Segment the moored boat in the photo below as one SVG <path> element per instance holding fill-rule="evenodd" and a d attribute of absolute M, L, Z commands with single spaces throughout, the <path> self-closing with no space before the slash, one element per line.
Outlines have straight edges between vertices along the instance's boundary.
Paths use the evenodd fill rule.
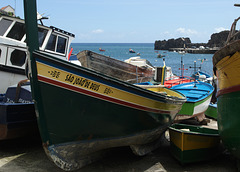
<path fill-rule="evenodd" d="M 229 151 L 233 153 L 233 155 L 240 159 L 240 134 L 239 136 L 240 130 L 239 126 L 240 124 L 240 110 L 239 106 L 240 102 L 240 79 L 239 81 L 240 73 L 240 40 L 235 40 L 234 38 L 239 35 L 239 31 L 236 32 L 236 26 L 237 22 L 240 18 L 235 20 L 231 28 L 226 45 L 214 54 L 213 59 L 213 64 L 214 70 L 218 80 L 217 99 L 218 123 L 219 133 L 224 145 Z"/>
<path fill-rule="evenodd" d="M 163 93 L 155 92 L 135 86 L 126 82 L 121 81 L 83 67 L 61 60 L 37 50 L 37 31 L 35 17 L 36 1 L 25 0 L 25 17 L 28 22 L 27 28 L 28 38 L 27 42 L 29 47 L 31 57 L 30 72 L 33 99 L 35 100 L 35 104 L 38 120 L 38 124 L 44 147 L 48 156 L 55 162 L 55 164 L 65 170 L 74 170 L 92 162 L 96 157 L 108 148 L 123 146 L 130 146 L 136 154 L 143 155 L 147 153 L 151 150 L 145 150 L 140 147 L 158 140 L 158 139 L 171 123 L 177 112 L 181 109 L 182 105 L 186 100 L 185 96 L 175 91 L 163 88 Z M 29 44 L 29 42 L 34 42 L 34 44 Z"/>
<path fill-rule="evenodd" d="M 176 118 L 176 120 L 186 119 L 189 118 L 195 117 L 199 120 L 197 121 L 202 121 L 205 117 L 204 112 L 207 110 L 210 103 L 214 88 L 213 86 L 207 83 L 195 81 L 196 82 L 191 82 L 178 85 L 172 87 L 171 89 L 178 91 L 185 95 L 187 97 L 187 101 L 184 104 L 181 110 L 178 114 Z"/>
<path fill-rule="evenodd" d="M 183 164 L 201 161 L 204 161 L 212 159 L 216 157 L 220 152 L 219 146 L 220 144 L 220 139 L 219 135 L 218 130 L 204 127 L 191 125 L 181 124 L 174 124 L 169 127 L 170 141 L 170 151 L 171 153 L 179 162 Z"/>
<path fill-rule="evenodd" d="M 77 55 L 78 60 L 80 61 L 82 66 L 101 73 L 118 79 L 129 83 L 134 83 L 150 81 L 153 79 L 154 73 L 154 69 L 147 61 L 145 66 L 140 66 L 129 63 L 112 58 L 111 57 L 96 53 L 88 50 L 80 51 Z"/>
<path fill-rule="evenodd" d="M 105 52 L 105 50 L 101 48 L 99 48 L 99 51 Z"/>
<path fill-rule="evenodd" d="M 129 52 L 130 53 L 137 53 L 132 49 L 130 47 Z"/>

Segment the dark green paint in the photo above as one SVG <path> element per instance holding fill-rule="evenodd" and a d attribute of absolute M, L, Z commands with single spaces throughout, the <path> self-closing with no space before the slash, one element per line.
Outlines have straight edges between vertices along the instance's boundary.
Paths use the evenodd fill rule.
<path fill-rule="evenodd" d="M 239 92 L 234 92 L 222 95 L 218 97 L 218 102 L 217 106 L 218 110 L 218 126 L 220 135 L 225 147 L 229 149 L 237 158 L 240 158 L 240 124 L 239 126 L 240 120 L 240 111 L 239 104 L 240 96 L 240 92 L 238 91 Z"/>
<path fill-rule="evenodd" d="M 221 153 L 220 149 L 219 147 L 207 148 L 200 149 L 188 150 L 183 151 L 179 148 L 173 143 L 171 141 L 170 146 L 170 151 L 173 156 L 182 164 L 197 162 L 202 161 L 210 160 L 214 158 Z"/>

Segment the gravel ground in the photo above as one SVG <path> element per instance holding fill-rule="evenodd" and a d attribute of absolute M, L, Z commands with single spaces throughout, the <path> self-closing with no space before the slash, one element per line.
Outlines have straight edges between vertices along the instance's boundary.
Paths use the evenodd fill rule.
<path fill-rule="evenodd" d="M 141 157 L 134 155 L 131 151 L 129 147 L 116 148 L 110 151 L 109 155 L 100 159 L 100 160 L 83 168 L 77 171 L 82 172 L 151 172 L 162 172 L 166 171 L 171 172 L 185 172 L 189 171 L 194 172 L 210 172 L 214 171 L 223 172 L 232 172 L 237 171 L 237 166 L 235 158 L 225 150 L 215 159 L 211 160 L 212 161 L 194 163 L 183 166 L 176 160 L 171 156 L 169 149 L 169 142 L 165 139 L 162 144 L 158 149 L 154 151 L 150 154 Z M 41 146 L 41 142 L 39 138 L 32 138 L 30 139 L 23 138 L 19 139 L 4 141 L 0 141 L 0 172 L 60 172 L 64 171 L 54 165 L 54 163 L 49 160 L 45 154 Z"/>

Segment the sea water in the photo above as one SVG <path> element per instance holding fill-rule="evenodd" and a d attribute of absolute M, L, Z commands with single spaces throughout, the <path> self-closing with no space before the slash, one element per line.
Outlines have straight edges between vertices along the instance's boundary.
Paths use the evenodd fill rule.
<path fill-rule="evenodd" d="M 165 59 L 166 66 L 171 66 L 173 73 L 177 75 L 181 75 L 181 60 L 184 65 L 184 76 L 191 76 L 194 72 L 194 60 L 198 71 L 201 66 L 201 71 L 202 71 L 212 76 L 213 74 L 212 70 L 213 66 L 212 61 L 213 54 L 192 54 L 188 53 L 184 54 L 180 54 L 176 52 L 171 52 L 164 50 L 154 50 L 154 43 L 72 43 L 71 46 L 73 49 L 73 54 L 77 54 L 79 52 L 84 50 L 88 50 L 114 58 L 123 61 L 131 57 L 136 57 L 139 52 L 142 59 L 147 59 L 152 65 L 157 67 L 159 66 L 163 66 L 163 59 Z M 129 53 L 130 48 L 134 50 L 137 53 Z M 158 54 L 166 56 L 162 58 L 158 58 Z M 99 47 L 106 51 L 99 51 Z"/>

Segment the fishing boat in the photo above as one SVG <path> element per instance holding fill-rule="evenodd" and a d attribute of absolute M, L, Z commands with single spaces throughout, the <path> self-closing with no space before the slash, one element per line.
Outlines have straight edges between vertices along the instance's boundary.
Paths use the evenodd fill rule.
<path fill-rule="evenodd" d="M 220 144 L 220 138 L 217 129 L 207 128 L 199 126 L 182 124 L 174 124 L 169 127 L 170 141 L 170 151 L 173 156 L 182 164 L 191 163 L 200 161 L 204 161 L 214 159 L 220 152 L 219 146 Z"/>
<path fill-rule="evenodd" d="M 239 78 L 240 70 L 239 66 L 240 64 L 240 40 L 236 39 L 240 32 L 236 30 L 236 25 L 240 17 L 233 22 L 233 23 L 225 46 L 215 53 L 213 57 L 213 63 L 214 71 L 216 75 L 218 80 L 217 91 L 217 97 L 218 125 L 220 136 L 222 140 L 225 147 L 235 156 L 240 160 L 240 127 L 239 129 L 240 122 L 239 118 L 240 110 L 239 106 L 240 102 L 240 82 Z"/>
<path fill-rule="evenodd" d="M 27 136 L 31 136 L 38 135 L 38 129 L 36 116 L 34 106 L 34 101 L 33 103 L 31 92 L 30 85 L 29 81 L 25 80 L 21 81 L 16 85 L 11 86 L 7 88 L 6 94 L 2 94 L 0 102 L 0 140 L 3 140 L 17 138 Z"/>
<path fill-rule="evenodd" d="M 124 60 L 124 62 L 140 67 L 144 68 L 148 68 L 154 70 L 155 70 L 155 67 L 146 59 L 142 59 L 142 58 L 138 56 L 136 57 L 131 57 L 128 59 Z"/>
<path fill-rule="evenodd" d="M 97 72 L 81 66 L 76 65 L 54 57 L 50 54 L 42 53 L 38 48 L 38 41 L 35 15 L 36 5 L 36 1 L 29 0 L 25 0 L 25 18 L 28 24 L 26 28 L 28 37 L 27 43 L 29 47 L 29 51 L 31 61 L 29 73 L 32 88 L 32 93 L 36 108 L 38 124 L 44 148 L 46 153 L 55 164 L 61 168 L 68 171 L 77 169 L 94 161 L 106 150 L 110 148 L 122 146 L 130 146 L 134 153 L 140 155 L 144 155 L 152 150 L 150 144 L 156 141 L 171 123 L 177 113 L 181 108 L 186 99 L 184 95 L 173 90 L 162 88 L 160 92 L 156 92 L 133 85 Z"/>
<path fill-rule="evenodd" d="M 99 48 L 99 51 L 105 52 L 105 50 L 101 48 Z"/>
<path fill-rule="evenodd" d="M 210 75 L 202 71 L 196 71 L 198 72 L 193 72 L 195 73 L 191 76 L 194 78 L 199 81 L 206 82 L 212 84 L 213 80 L 213 77 Z"/>
<path fill-rule="evenodd" d="M 1 29 L 0 36 L 0 78 L 1 82 L 0 87 L 0 93 L 6 93 L 7 88 L 13 85 L 18 84 L 19 81 L 27 79 L 25 72 L 26 65 L 27 61 L 27 57 L 26 37 L 24 20 L 14 17 L 6 16 L 0 14 L 0 31 Z M 47 53 L 52 53 L 57 57 L 62 59 L 67 60 L 68 54 L 68 50 L 73 39 L 75 35 L 52 26 L 48 27 L 43 25 L 38 25 L 39 39 L 39 49 Z M 40 21 L 42 17 L 38 17 Z"/>
<path fill-rule="evenodd" d="M 129 52 L 130 53 L 137 53 L 132 49 L 130 47 Z"/>
<path fill-rule="evenodd" d="M 176 75 L 171 72 L 170 71 L 171 75 L 166 75 L 165 80 L 164 78 L 164 83 L 165 87 L 170 88 L 177 85 L 191 82 L 195 81 L 195 79 L 191 77 L 187 76 L 184 75 L 184 70 L 189 70 L 184 68 L 183 58 L 181 56 L 181 68 L 178 69 L 181 70 L 181 74 L 180 76 Z"/>
<path fill-rule="evenodd" d="M 191 82 L 177 85 L 172 87 L 171 89 L 175 90 L 182 93 L 183 94 L 187 97 L 187 101 L 184 104 L 181 110 L 178 114 L 175 120 L 179 120 L 191 118 L 196 117 L 198 121 L 202 121 L 205 117 L 205 116 L 204 112 L 208 109 L 214 89 L 214 87 L 208 83 L 195 81 L 196 82 Z"/>
<path fill-rule="evenodd" d="M 100 54 L 87 50 L 86 50 L 79 52 L 77 55 L 78 60 L 80 61 L 82 66 L 90 69 L 104 74 L 118 79 L 129 83 L 134 83 L 150 81 L 153 79 L 154 73 L 154 69 L 146 60 L 146 65 L 144 66 L 137 65 L 137 64 L 133 65 L 133 64 L 122 61 Z"/>

